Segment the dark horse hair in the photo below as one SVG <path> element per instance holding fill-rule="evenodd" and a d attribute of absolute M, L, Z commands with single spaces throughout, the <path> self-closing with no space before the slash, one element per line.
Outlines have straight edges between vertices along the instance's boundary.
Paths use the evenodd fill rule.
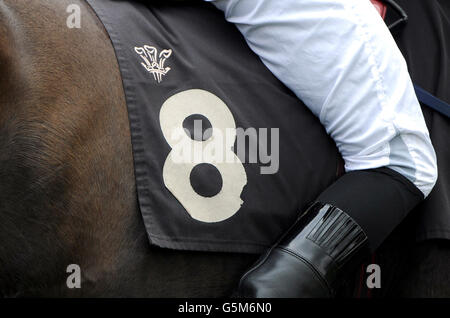
<path fill-rule="evenodd" d="M 150 246 L 137 204 L 130 136 L 124 94 L 119 70 L 112 45 L 101 23 L 85 2 L 77 0 L 2 0 L 0 4 L 0 270 L 0 295 L 8 297 L 25 296 L 222 296 L 230 294 L 243 270 L 255 259 L 255 255 L 172 251 Z M 80 289 L 69 289 L 66 285 L 68 264 L 77 264 L 81 267 L 82 284 Z M 74 3 L 81 7 L 81 29 L 66 27 L 67 7 Z"/>

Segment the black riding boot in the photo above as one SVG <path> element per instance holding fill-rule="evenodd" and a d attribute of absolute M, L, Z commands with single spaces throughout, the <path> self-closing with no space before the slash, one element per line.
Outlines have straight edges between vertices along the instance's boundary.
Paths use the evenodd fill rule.
<path fill-rule="evenodd" d="M 238 289 L 238 296 L 245 297 L 333 297 L 347 273 L 363 262 L 365 255 L 376 249 L 392 231 L 423 198 L 423 194 L 407 179 L 400 174 L 386 167 L 381 168 L 349 172 L 342 176 L 322 193 L 317 200 L 328 204 L 315 203 L 297 221 L 275 246 L 262 256 L 255 266 L 242 277 Z"/>
<path fill-rule="evenodd" d="M 291 297 L 333 297 L 344 274 L 360 264 L 369 252 L 367 236 L 356 222 L 343 211 L 329 204 L 314 203 L 297 221 L 275 246 L 270 249 L 241 279 L 238 289 L 238 296 L 256 298 Z"/>

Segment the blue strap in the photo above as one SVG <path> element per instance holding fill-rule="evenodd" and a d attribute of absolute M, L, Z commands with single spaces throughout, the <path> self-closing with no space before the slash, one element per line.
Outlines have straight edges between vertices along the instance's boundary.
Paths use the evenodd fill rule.
<path fill-rule="evenodd" d="M 450 105 L 434 96 L 422 88 L 417 85 L 414 85 L 415 91 L 419 101 L 438 112 L 450 118 Z"/>

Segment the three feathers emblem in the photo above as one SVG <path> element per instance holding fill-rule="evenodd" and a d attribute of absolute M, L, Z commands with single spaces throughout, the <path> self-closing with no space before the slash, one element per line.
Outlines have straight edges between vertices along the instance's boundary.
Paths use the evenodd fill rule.
<path fill-rule="evenodd" d="M 166 60 L 172 55 L 172 49 L 163 49 L 158 55 L 158 50 L 154 47 L 147 45 L 142 47 L 135 47 L 134 49 L 137 54 L 139 54 L 143 61 L 141 64 L 148 72 L 152 74 L 155 80 L 159 83 L 162 81 L 162 77 L 166 75 L 172 68 L 164 66 Z"/>

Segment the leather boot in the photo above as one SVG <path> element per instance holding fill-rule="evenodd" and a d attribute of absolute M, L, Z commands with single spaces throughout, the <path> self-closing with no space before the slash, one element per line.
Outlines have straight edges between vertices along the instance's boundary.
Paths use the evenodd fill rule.
<path fill-rule="evenodd" d="M 268 252 L 264 254 L 250 270 L 241 278 L 237 292 L 238 297 L 258 298 L 295 297 L 301 298 L 310 297 L 334 297 L 343 277 L 362 263 L 369 252 L 367 236 L 355 221 L 343 211 L 334 206 L 317 202 L 312 205 L 294 224 L 282 238 Z"/>

